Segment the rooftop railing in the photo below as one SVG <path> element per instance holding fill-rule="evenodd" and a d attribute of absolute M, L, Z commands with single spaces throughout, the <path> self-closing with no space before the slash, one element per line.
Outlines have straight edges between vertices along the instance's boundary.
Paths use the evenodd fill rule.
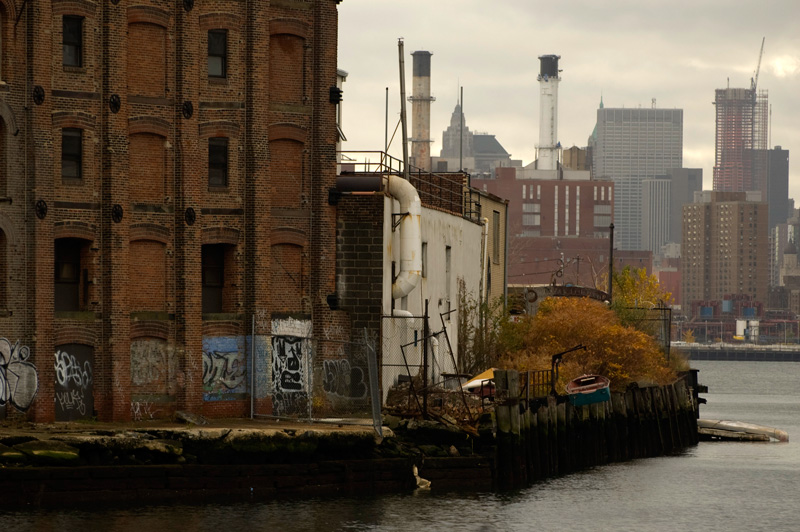
<path fill-rule="evenodd" d="M 410 165 L 408 171 L 409 181 L 417 190 L 421 201 L 424 206 L 445 211 L 476 223 L 480 222 L 481 214 L 480 195 L 478 191 L 467 186 L 469 175 L 464 172 L 432 172 Z M 344 151 L 340 153 L 340 161 L 337 166 L 338 175 L 360 175 L 369 176 L 380 175 L 386 177 L 390 175 L 404 177 L 403 161 L 380 151 L 353 152 Z"/>

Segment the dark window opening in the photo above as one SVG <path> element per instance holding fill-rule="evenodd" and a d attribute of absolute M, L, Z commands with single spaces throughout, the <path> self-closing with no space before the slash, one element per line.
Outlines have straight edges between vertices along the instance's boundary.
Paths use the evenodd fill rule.
<path fill-rule="evenodd" d="M 492 228 L 492 260 L 494 264 L 499 264 L 500 260 L 500 213 L 497 211 L 493 211 Z"/>
<path fill-rule="evenodd" d="M 62 39 L 63 47 L 63 66 L 82 67 L 82 35 L 83 17 L 75 16 L 64 16 L 62 23 L 62 31 L 63 35 Z"/>
<path fill-rule="evenodd" d="M 81 272 L 81 258 L 82 240 L 66 238 L 55 240 L 54 267 L 55 297 L 55 311 L 81 311 L 81 292 L 80 288 Z"/>
<path fill-rule="evenodd" d="M 209 138 L 209 153 L 208 157 L 209 177 L 209 186 L 227 186 L 228 182 L 228 138 L 222 137 Z"/>
<path fill-rule="evenodd" d="M 66 128 L 62 130 L 62 141 L 61 166 L 63 179 L 82 179 L 82 130 L 75 128 Z"/>
<path fill-rule="evenodd" d="M 212 30 L 208 32 L 208 75 L 211 77 L 225 78 L 227 71 L 227 30 Z"/>
<path fill-rule="evenodd" d="M 201 253 L 202 284 L 202 313 L 223 313 L 223 302 L 225 271 L 225 244 L 211 244 L 209 245 L 203 245 Z"/>

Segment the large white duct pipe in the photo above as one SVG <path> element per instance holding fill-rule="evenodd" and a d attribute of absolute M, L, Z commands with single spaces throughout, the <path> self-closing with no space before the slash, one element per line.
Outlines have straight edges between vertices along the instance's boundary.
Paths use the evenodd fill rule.
<path fill-rule="evenodd" d="M 400 204 L 400 212 L 404 214 L 399 226 L 400 250 L 400 271 L 392 286 L 392 299 L 398 299 L 406 296 L 416 287 L 421 276 L 422 263 L 421 254 L 421 230 L 420 226 L 421 202 L 418 194 L 414 186 L 406 180 L 398 176 L 389 175 L 386 191 L 392 197 L 398 200 Z"/>

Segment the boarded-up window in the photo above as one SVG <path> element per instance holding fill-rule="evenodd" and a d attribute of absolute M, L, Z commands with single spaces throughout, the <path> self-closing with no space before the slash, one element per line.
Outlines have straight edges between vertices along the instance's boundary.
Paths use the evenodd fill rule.
<path fill-rule="evenodd" d="M 98 380 L 94 373 L 94 350 L 92 346 L 81 344 L 62 344 L 55 347 L 55 360 L 54 364 L 55 378 L 54 388 L 55 416 L 55 421 L 69 421 L 96 417 L 93 401 L 93 381 Z"/>
<path fill-rule="evenodd" d="M 292 140 L 281 139 L 270 142 L 271 164 L 274 190 L 272 201 L 274 207 L 299 207 L 302 194 L 306 192 L 303 177 L 303 144 Z"/>
<path fill-rule="evenodd" d="M 129 155 L 130 166 L 129 164 L 130 194 L 133 203 L 163 203 L 166 196 L 171 196 L 170 191 L 167 187 L 166 171 L 165 138 L 158 135 L 142 133 L 130 136 Z"/>
<path fill-rule="evenodd" d="M 164 98 L 166 93 L 167 51 L 167 42 L 166 29 L 158 25 L 146 23 L 134 23 L 129 26 L 128 45 L 128 93 L 133 95 Z"/>
<path fill-rule="evenodd" d="M 129 298 L 132 311 L 149 311 L 162 312 L 166 310 L 166 246 L 162 242 L 147 240 L 137 240 L 130 243 L 129 276 L 131 283 L 129 291 Z"/>
<path fill-rule="evenodd" d="M 305 311 L 302 298 L 306 293 L 308 285 L 304 269 L 302 247 L 289 244 L 279 244 L 272 246 L 271 281 L 272 305 L 273 311 L 280 313 L 301 312 Z"/>
<path fill-rule="evenodd" d="M 304 72 L 304 39 L 296 35 L 278 34 L 271 37 L 269 49 L 270 55 L 270 79 L 269 92 L 271 101 L 283 103 L 298 104 L 304 103 L 304 87 L 305 83 Z"/>

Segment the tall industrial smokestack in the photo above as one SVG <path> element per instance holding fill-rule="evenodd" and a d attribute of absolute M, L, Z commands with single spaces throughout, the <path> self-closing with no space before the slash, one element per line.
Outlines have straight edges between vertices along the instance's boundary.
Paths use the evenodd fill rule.
<path fill-rule="evenodd" d="M 545 170 L 556 170 L 558 161 L 558 141 L 557 134 L 558 112 L 558 85 L 560 81 L 558 63 L 560 56 L 554 55 L 539 56 L 540 64 L 540 73 L 537 78 L 540 84 L 539 144 L 537 168 Z"/>
<path fill-rule="evenodd" d="M 408 97 L 412 104 L 412 127 L 411 150 L 414 165 L 424 170 L 431 171 L 430 152 L 430 103 L 436 99 L 430 95 L 430 75 L 431 53 L 427 51 L 416 51 L 411 54 L 413 58 L 412 96 Z"/>

